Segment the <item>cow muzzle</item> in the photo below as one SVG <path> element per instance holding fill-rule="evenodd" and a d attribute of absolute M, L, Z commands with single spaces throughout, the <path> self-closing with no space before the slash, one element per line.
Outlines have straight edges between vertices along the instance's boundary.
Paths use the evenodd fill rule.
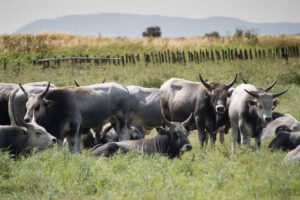
<path fill-rule="evenodd" d="M 180 150 L 181 151 L 183 152 L 192 150 L 192 145 L 190 144 L 185 144 L 185 146 L 184 144 Z"/>
<path fill-rule="evenodd" d="M 24 117 L 24 122 L 26 123 L 30 123 L 31 119 L 26 117 L 25 119 Z"/>
<path fill-rule="evenodd" d="M 268 123 L 272 121 L 272 117 L 270 116 L 268 116 L 264 115 L 263 118 L 266 124 L 267 123 Z"/>
<path fill-rule="evenodd" d="M 222 105 L 217 105 L 216 108 L 217 113 L 220 114 L 224 114 L 225 112 L 225 107 Z"/>

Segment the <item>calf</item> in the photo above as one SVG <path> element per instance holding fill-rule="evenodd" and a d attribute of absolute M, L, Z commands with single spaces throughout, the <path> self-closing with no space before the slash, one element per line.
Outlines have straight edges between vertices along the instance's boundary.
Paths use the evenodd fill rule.
<path fill-rule="evenodd" d="M 111 142 L 99 147 L 100 146 L 96 146 L 92 149 L 92 153 L 96 156 L 104 156 L 108 157 L 114 154 L 119 150 L 123 153 L 125 153 L 131 150 L 137 150 L 141 152 L 149 155 L 157 153 L 167 156 L 170 158 L 180 157 L 180 152 L 190 151 L 193 148 L 188 139 L 188 132 L 185 127 L 187 126 L 192 118 L 192 113 L 187 120 L 181 123 L 179 122 L 169 122 L 163 115 L 163 120 L 166 125 L 166 128 L 156 128 L 158 134 L 154 137 L 146 139 L 134 140 L 118 142 Z"/>
<path fill-rule="evenodd" d="M 28 153 L 30 149 L 34 147 L 37 148 L 37 152 L 41 151 L 47 148 L 56 142 L 56 138 L 54 137 L 50 134 L 42 127 L 35 123 L 35 121 L 30 122 L 32 123 L 24 124 L 24 127 L 18 126 L 0 126 L 0 148 L 6 150 L 8 150 L 10 154 L 15 155 L 24 154 Z"/>

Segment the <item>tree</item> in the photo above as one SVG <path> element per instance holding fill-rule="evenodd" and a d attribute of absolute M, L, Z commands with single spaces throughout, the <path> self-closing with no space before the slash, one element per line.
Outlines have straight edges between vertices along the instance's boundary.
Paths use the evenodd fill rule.
<path fill-rule="evenodd" d="M 145 30 L 142 34 L 143 37 L 161 37 L 161 33 L 160 28 L 159 26 L 156 26 L 152 27 L 147 27 L 146 32 Z"/>

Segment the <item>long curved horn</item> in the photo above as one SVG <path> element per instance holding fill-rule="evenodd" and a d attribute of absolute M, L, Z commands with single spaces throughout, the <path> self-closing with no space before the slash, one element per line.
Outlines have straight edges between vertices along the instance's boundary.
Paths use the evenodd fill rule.
<path fill-rule="evenodd" d="M 172 122 L 168 121 L 165 117 L 162 111 L 162 118 L 164 123 L 168 126 L 172 126 L 173 125 Z"/>
<path fill-rule="evenodd" d="M 76 82 L 78 81 L 74 80 L 74 84 L 78 87 L 80 87 L 80 85 Z"/>
<path fill-rule="evenodd" d="M 49 89 L 50 85 L 50 81 L 49 80 L 47 87 L 43 93 L 41 94 L 40 98 L 44 98 L 46 95 Z"/>
<path fill-rule="evenodd" d="M 26 96 L 27 98 L 28 96 L 28 94 L 20 83 L 19 84 L 19 85 L 21 89 L 24 93 Z"/>
<path fill-rule="evenodd" d="M 187 119 L 183 122 L 181 122 L 181 123 L 184 127 L 188 125 L 190 122 L 192 118 L 193 114 L 192 112 Z"/>
<path fill-rule="evenodd" d="M 234 80 L 230 83 L 225 86 L 227 90 L 233 86 L 237 79 L 237 74 L 236 72 Z"/>
<path fill-rule="evenodd" d="M 267 92 L 273 88 L 277 82 L 277 80 L 275 80 L 270 86 L 265 89 L 263 89 Z"/>
<path fill-rule="evenodd" d="M 102 83 L 104 83 L 106 79 L 104 78 L 102 81 Z"/>
<path fill-rule="evenodd" d="M 244 84 L 249 84 L 247 82 L 244 78 L 242 79 Z"/>
<path fill-rule="evenodd" d="M 278 93 L 273 94 L 272 97 L 274 98 L 278 97 L 288 91 L 288 89 L 287 89 L 283 91 Z"/>
<path fill-rule="evenodd" d="M 253 92 L 247 91 L 249 90 L 244 89 L 244 91 L 245 91 L 250 95 L 256 98 L 260 97 L 259 96 L 259 95 Z"/>
<path fill-rule="evenodd" d="M 199 77 L 203 85 L 209 90 L 211 90 L 211 87 L 208 83 L 203 80 L 201 75 L 199 72 Z"/>

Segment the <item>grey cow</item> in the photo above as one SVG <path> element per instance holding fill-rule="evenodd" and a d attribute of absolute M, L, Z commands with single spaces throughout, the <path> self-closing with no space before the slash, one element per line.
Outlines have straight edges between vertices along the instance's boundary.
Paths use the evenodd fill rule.
<path fill-rule="evenodd" d="M 192 111 L 194 114 L 194 119 L 189 128 L 189 130 L 194 129 L 195 125 L 198 132 L 198 136 L 200 144 L 203 148 L 206 136 L 206 131 L 210 133 L 211 140 L 211 144 L 214 145 L 216 138 L 216 134 L 212 134 L 217 130 L 217 116 L 223 117 L 226 111 L 226 104 L 227 98 L 232 94 L 229 90 L 233 85 L 237 78 L 237 74 L 233 81 L 227 85 L 213 82 L 205 82 L 199 73 L 199 77 L 202 83 L 194 82 L 181 79 L 173 78 L 170 79 L 163 84 L 160 89 L 160 93 L 161 109 L 163 113 L 165 113 L 166 118 L 172 121 L 181 121 L 185 119 Z"/>
<path fill-rule="evenodd" d="M 280 127 L 284 126 L 288 128 L 290 130 L 294 132 L 296 131 L 300 131 L 300 124 L 293 116 L 289 114 L 285 114 L 275 113 L 278 116 L 280 114 L 280 117 L 277 117 L 275 120 L 274 117 L 274 112 L 272 115 L 274 120 L 267 125 L 262 131 L 262 140 L 263 140 L 270 137 L 275 136 L 277 128 Z"/>
<path fill-rule="evenodd" d="M 189 123 L 192 118 L 192 113 L 187 120 L 181 123 L 179 122 L 171 122 L 167 120 L 163 117 L 163 120 L 167 127 L 165 128 L 156 128 L 158 134 L 154 137 L 145 139 L 124 141 L 120 142 L 111 142 L 106 144 L 102 146 L 97 146 L 92 149 L 92 153 L 96 156 L 106 156 L 108 157 L 114 155 L 119 149 L 123 153 L 133 150 L 137 150 L 143 153 L 150 155 L 155 153 L 159 153 L 168 157 L 171 158 L 179 157 L 181 152 L 189 151 L 193 148 L 188 139 L 188 132 L 185 128 Z"/>
<path fill-rule="evenodd" d="M 274 85 L 265 89 L 258 89 L 254 86 L 250 84 L 242 84 L 237 87 L 234 90 L 231 97 L 231 102 L 229 108 L 229 115 L 232 131 L 232 152 L 233 154 L 236 144 L 238 135 L 240 134 L 242 142 L 250 147 L 250 141 L 251 137 L 255 138 L 257 148 L 259 149 L 261 145 L 261 131 L 268 123 L 272 121 L 272 111 L 278 103 L 278 101 L 273 99 L 280 96 L 287 91 L 287 90 L 274 94 L 267 93 Z"/>
<path fill-rule="evenodd" d="M 33 112 L 36 113 L 37 120 L 41 124 L 49 124 L 45 126 L 54 131 L 50 131 L 57 135 L 58 140 L 62 142 L 63 138 L 67 138 L 68 149 L 72 152 L 80 152 L 80 131 L 89 128 L 101 129 L 104 124 L 109 121 L 113 121 L 116 130 L 121 140 L 125 140 L 129 139 L 128 128 L 127 128 L 130 118 L 131 118 L 129 102 L 129 94 L 127 88 L 117 83 L 104 83 L 91 86 L 73 87 L 66 87 L 49 90 L 49 86 L 41 94 L 33 94 L 27 93 L 25 89 L 22 89 L 28 98 L 26 105 L 27 111 L 24 118 L 25 122 L 31 121 Z"/>
<path fill-rule="evenodd" d="M 291 162 L 295 162 L 300 163 L 300 145 L 298 145 L 297 148 L 296 148 L 293 150 L 289 152 L 288 152 L 283 161 L 285 163 Z"/>
<path fill-rule="evenodd" d="M 33 119 L 32 123 L 24 124 L 24 126 L 10 126 L 6 125 L 4 126 L 0 126 L 0 149 L 3 149 L 9 151 L 9 153 L 13 155 L 25 154 L 33 147 L 37 148 L 37 152 L 41 151 L 47 148 L 56 142 L 56 138 L 47 132 L 44 128 L 40 126 Z"/>
<path fill-rule="evenodd" d="M 134 96 L 136 101 L 138 102 L 136 113 L 134 121 L 141 125 L 145 128 L 148 129 L 152 129 L 156 127 L 160 127 L 162 124 L 162 118 L 160 105 L 159 90 L 160 89 L 154 88 L 146 88 L 138 86 L 134 86 L 132 85 L 127 87 L 129 91 L 130 95 Z"/>
<path fill-rule="evenodd" d="M 17 84 L 9 83 L 0 83 L 0 114 L 1 112 L 0 119 L 0 125 L 10 125 L 11 123 L 9 115 L 8 106 L 9 99 L 11 92 L 15 89 L 19 87 Z M 30 86 L 37 87 L 41 86 L 45 86 L 49 83 L 47 82 L 35 82 L 31 83 L 28 83 L 23 86 L 25 87 Z"/>

